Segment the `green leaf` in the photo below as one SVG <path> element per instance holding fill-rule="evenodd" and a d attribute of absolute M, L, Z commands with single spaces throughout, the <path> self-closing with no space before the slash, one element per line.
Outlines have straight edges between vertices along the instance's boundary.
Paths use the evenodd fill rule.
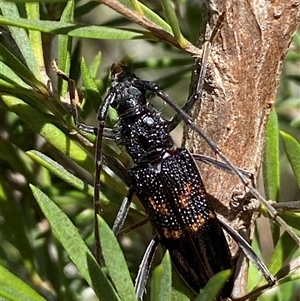
<path fill-rule="evenodd" d="M 91 74 L 90 69 L 86 64 L 84 60 L 85 59 L 82 59 L 81 66 L 81 71 L 83 83 L 86 92 L 88 97 L 88 100 L 92 105 L 95 111 L 98 112 L 99 107 L 102 102 L 102 99 L 94 79 Z M 119 119 L 115 109 L 109 106 L 108 110 L 107 119 L 106 121 L 108 126 L 113 126 L 118 120 Z"/>
<path fill-rule="evenodd" d="M 10 111 L 14 112 L 34 130 L 42 136 L 52 145 L 57 149 L 79 165 L 91 173 L 94 171 L 94 162 L 87 152 L 83 149 L 52 123 L 54 121 L 49 116 L 41 113 L 18 98 L 11 96 L 2 95 L 1 98 Z M 126 190 L 124 186 L 112 176 L 107 173 L 108 172 L 102 171 L 100 180 L 108 185 L 114 191 L 123 195 L 125 194 Z"/>
<path fill-rule="evenodd" d="M 118 293 L 122 300 L 131 301 L 136 301 L 136 298 L 133 285 L 127 265 L 119 244 L 115 236 L 104 220 L 99 216 L 99 230 L 103 255 L 105 263 L 108 269 L 110 277 L 112 279 Z"/>
<path fill-rule="evenodd" d="M 4 79 L 6 80 L 1 79 L 1 74 L 0 77 L 0 89 L 2 94 L 4 94 L 13 95 L 20 98 L 24 98 L 24 100 L 32 103 L 33 98 L 36 102 L 35 103 L 39 108 L 41 107 L 41 103 L 45 100 L 45 96 L 44 98 L 43 95 L 38 94 L 37 92 L 30 88 L 30 90 L 17 85 L 18 84 L 11 83 L 9 78 Z M 3 108 L 7 109 L 7 108 L 1 100 L 3 99 L 1 95 L 0 96 L 0 104 L 1 108 Z M 37 100 L 39 101 L 41 102 L 37 102 Z"/>
<path fill-rule="evenodd" d="M 163 7 L 166 17 L 172 29 L 174 35 L 176 39 L 182 48 L 185 48 L 187 44 L 187 42 L 183 35 L 182 34 L 180 29 L 178 20 L 176 14 L 174 10 L 174 6 L 172 5 L 171 1 L 167 0 L 162 0 L 161 3 Z"/>
<path fill-rule="evenodd" d="M 214 301 L 217 296 L 222 288 L 228 280 L 232 273 L 232 271 L 230 270 L 224 270 L 216 274 L 209 280 L 205 286 L 200 292 L 196 298 L 195 301 Z"/>
<path fill-rule="evenodd" d="M 13 70 L 1 61 L 0 62 L 0 77 L 1 77 L 7 81 L 11 82 L 12 83 L 17 86 L 22 87 L 26 89 L 31 89 L 31 87 L 24 82 Z"/>
<path fill-rule="evenodd" d="M 299 51 L 295 50 L 297 51 L 291 51 L 287 53 L 286 60 L 294 62 L 298 62 L 300 58 L 300 54 Z"/>
<path fill-rule="evenodd" d="M 97 112 L 101 102 L 101 97 L 94 79 L 91 74 L 89 69 L 84 60 L 85 59 L 82 59 L 81 64 L 81 72 L 83 83 L 84 86 L 89 100 L 92 104 L 94 108 L 95 111 Z"/>
<path fill-rule="evenodd" d="M 0 42 L 0 61 L 1 61 L 7 66 L 12 69 L 15 73 L 27 83 L 32 85 L 36 87 L 43 95 L 47 95 L 49 94 L 47 89 L 43 83 L 36 79 L 35 75 L 29 70 L 27 66 L 25 66 L 23 62 L 22 62 L 9 50 L 3 45 Z M 1 70 L 2 78 L 4 74 L 4 78 L 5 77 L 4 70 Z"/>
<path fill-rule="evenodd" d="M 277 242 L 277 243 L 273 252 L 268 266 L 271 273 L 274 275 L 283 267 L 286 262 L 287 258 L 289 257 L 291 253 L 294 249 L 296 245 L 295 241 L 293 240 L 287 232 L 286 232 L 281 235 L 281 236 Z"/>
<path fill-rule="evenodd" d="M 79 190 L 92 197 L 94 196 L 94 188 L 90 185 L 86 183 L 69 172 L 62 166 L 48 157 L 37 151 L 33 150 L 31 151 L 27 151 L 26 154 L 35 161 L 47 169 L 52 173 L 67 183 Z M 106 196 L 104 191 L 101 191 L 100 195 L 101 199 L 101 204 L 105 209 L 105 206 L 109 206 L 111 202 L 107 196 Z M 115 181 L 107 178 L 106 184 L 110 185 L 115 185 Z M 124 189 L 117 189 L 115 190 L 121 192 L 119 194 L 124 193 Z M 114 198 L 112 198 L 112 202 L 116 202 Z"/>
<path fill-rule="evenodd" d="M 155 36 L 148 32 L 131 29 L 119 29 L 110 27 L 98 26 L 82 24 L 75 24 L 63 22 L 50 21 L 36 20 L 30 20 L 22 18 L 18 18 L 4 17 L 0 16 L 0 24 L 9 25 L 32 30 L 37 30 L 46 33 L 53 34 L 57 35 L 58 34 L 66 35 L 76 37 L 98 39 L 120 40 L 141 39 L 145 39 L 156 40 Z"/>
<path fill-rule="evenodd" d="M 168 251 L 166 251 L 162 261 L 161 264 L 156 267 L 153 272 L 152 279 L 151 300 L 158 300 L 165 301 L 172 300 L 171 290 L 172 282 L 172 274 L 171 261 L 170 256 Z"/>
<path fill-rule="evenodd" d="M 276 113 L 274 108 L 271 113 L 267 124 L 265 142 L 265 147 L 263 157 L 263 173 L 265 193 L 268 200 L 279 201 L 280 178 L 279 163 L 279 152 L 278 129 L 278 122 Z"/>
<path fill-rule="evenodd" d="M 175 301 L 189 301 L 192 299 L 189 297 L 192 293 L 189 291 L 188 291 L 186 284 L 185 287 L 183 291 L 172 288 L 172 299 L 170 300 Z M 187 291 L 189 292 L 186 292 Z"/>
<path fill-rule="evenodd" d="M 297 181 L 298 186 L 300 189 L 300 145 L 298 141 L 288 134 L 282 131 L 280 131 L 280 133 L 283 143 L 286 155 L 292 168 L 294 174 Z"/>
<path fill-rule="evenodd" d="M 298 212 L 294 212 L 287 210 L 281 213 L 277 214 L 281 217 L 292 227 L 296 230 L 300 231 L 299 230 L 300 218 L 300 213 Z M 300 232 L 298 232 L 298 236 L 300 236 Z"/>
<path fill-rule="evenodd" d="M 142 11 L 141 4 L 138 2 L 140 1 L 134 0 L 130 0 L 130 2 L 134 9 L 135 10 L 140 14 L 142 15 L 143 13 L 143 9 Z"/>
<path fill-rule="evenodd" d="M 299 293 L 300 273 L 298 268 L 298 274 L 297 272 L 289 275 L 285 277 L 279 281 L 279 285 L 277 290 L 278 292 L 278 297 L 274 300 L 286 300 L 293 301 L 297 300 L 299 296 Z M 267 301 L 269 301 L 269 295 L 267 295 L 267 298 L 264 299 Z"/>
<path fill-rule="evenodd" d="M 23 301 L 47 301 L 41 296 L 33 289 L 26 283 L 6 269 L 2 264 L 0 267 L 0 296 L 4 298 L 0 300 Z"/>
<path fill-rule="evenodd" d="M 34 150 L 30 150 L 32 151 L 27 151 L 26 153 L 29 157 L 43 166 L 57 176 L 74 187 L 81 191 L 83 191 L 90 196 L 93 197 L 94 193 L 94 189 L 91 185 L 87 184 L 83 181 L 76 177 L 65 169 L 65 168 L 50 158 L 39 152 Z"/>
<path fill-rule="evenodd" d="M 32 49 L 30 41 L 28 36 L 25 30 L 21 28 L 11 27 L 9 25 L 9 29 L 24 58 L 29 69 L 34 75 L 36 79 L 41 79 L 41 75 L 37 63 L 36 58 Z M 6 16 L 10 19 L 19 19 L 20 17 L 17 5 L 11 2 L 0 2 L 0 7 L 3 15 L 0 18 L 5 18 Z M 34 23 L 38 20 L 29 20 Z"/>
<path fill-rule="evenodd" d="M 99 69 L 101 64 L 102 58 L 102 53 L 100 52 L 98 52 L 93 61 L 90 65 L 89 68 L 90 73 L 92 77 L 92 78 L 96 78 L 98 74 Z"/>
<path fill-rule="evenodd" d="M 33 50 L 35 56 L 40 70 L 44 69 L 45 68 L 43 52 L 42 41 L 41 32 L 37 31 L 29 31 L 29 38 L 32 50 Z M 35 20 L 40 20 L 39 5 L 38 3 L 26 3 L 26 10 L 28 18 L 28 19 Z"/>
<path fill-rule="evenodd" d="M 72 47 L 72 42 L 70 38 L 66 35 L 58 35 L 58 60 L 59 68 L 65 72 L 67 74 L 69 74 L 70 68 L 70 54 Z M 68 2 L 62 14 L 60 21 L 62 22 L 69 23 L 73 23 L 74 21 L 74 1 L 68 1 Z M 67 93 L 67 84 L 64 80 L 63 82 L 63 84 L 61 79 L 60 78 L 58 86 L 59 95 L 63 95 Z"/>
<path fill-rule="evenodd" d="M 68 218 L 44 193 L 34 186 L 30 185 L 32 191 L 35 198 L 50 224 L 52 229 L 75 265 L 78 269 L 82 276 L 94 290 L 98 297 L 102 300 L 119 300 L 112 286 L 108 280 L 92 254 L 78 233 L 77 229 Z"/>
<path fill-rule="evenodd" d="M 172 32 L 171 28 L 168 23 L 164 20 L 156 13 L 152 10 L 148 8 L 148 7 L 141 3 L 139 3 L 139 6 L 142 10 L 145 17 L 159 27 L 167 32 L 172 34 Z M 134 7 L 133 6 L 129 0 L 119 0 L 118 2 L 122 3 L 125 6 L 131 10 L 135 11 Z"/>
<path fill-rule="evenodd" d="M 92 159 L 88 156 L 89 155 L 73 141 L 69 138 L 57 127 L 53 124 L 47 121 L 46 115 L 42 114 L 21 100 L 15 97 L 11 96 L 2 95 L 2 99 L 11 111 L 15 113 L 23 120 L 33 129 L 41 135 L 52 145 L 57 149 L 90 172 L 94 171 L 94 163 Z"/>

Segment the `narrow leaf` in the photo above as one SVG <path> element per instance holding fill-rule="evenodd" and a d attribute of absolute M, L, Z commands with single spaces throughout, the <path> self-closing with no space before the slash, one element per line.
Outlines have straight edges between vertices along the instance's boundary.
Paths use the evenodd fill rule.
<path fill-rule="evenodd" d="M 30 150 L 32 151 L 27 151 L 26 154 L 31 158 L 46 168 L 54 174 L 65 181 L 67 183 L 68 183 L 79 190 L 85 192 L 92 197 L 93 197 L 94 193 L 94 189 L 91 185 L 87 184 L 86 183 L 69 172 L 61 165 L 54 161 L 50 158 L 39 152 L 34 150 Z"/>
<path fill-rule="evenodd" d="M 289 225 L 295 229 L 295 233 L 299 233 L 296 235 L 300 236 L 299 228 L 300 222 L 300 214 L 299 212 L 295 212 L 287 210 L 282 213 L 277 214 L 286 221 L 288 224 Z"/>
<path fill-rule="evenodd" d="M 12 112 L 14 112 L 32 128 L 41 135 L 52 145 L 64 154 L 65 154 L 75 162 L 89 171 L 92 172 L 94 168 L 94 163 L 93 161 L 84 150 L 79 147 L 76 143 L 69 138 L 57 127 L 53 124 L 47 121 L 46 116 L 42 114 L 19 99 L 11 96 L 1 95 L 4 102 Z"/>
<path fill-rule="evenodd" d="M 296 245 L 294 241 L 287 232 L 284 232 L 278 240 L 272 255 L 268 266 L 271 273 L 274 275 L 284 266 L 284 264 L 291 253 L 294 249 Z"/>
<path fill-rule="evenodd" d="M 81 64 L 81 73 L 83 82 L 88 98 L 92 104 L 94 108 L 95 111 L 97 112 L 101 102 L 101 97 L 97 87 L 95 81 L 90 72 L 88 67 L 85 62 L 83 58 Z"/>
<path fill-rule="evenodd" d="M 178 20 L 172 4 L 171 1 L 167 0 L 162 0 L 161 3 L 163 7 L 166 17 L 172 29 L 174 35 L 176 39 L 180 45 L 184 50 L 185 46 L 186 48 L 187 42 L 183 35 L 182 34 L 180 29 Z"/>
<path fill-rule="evenodd" d="M 102 57 L 102 53 L 100 52 L 97 53 L 97 54 L 90 65 L 89 68 L 90 73 L 93 78 L 96 78 L 101 64 Z"/>
<path fill-rule="evenodd" d="M 33 52 L 29 38 L 25 30 L 21 28 L 15 27 L 9 27 L 9 29 L 24 58 L 29 69 L 34 74 L 36 78 L 41 79 L 41 75 L 38 66 L 35 56 Z M 4 17 L 1 16 L 2 19 L 6 16 L 11 19 L 19 19 L 20 15 L 16 4 L 12 2 L 0 2 L 0 6 L 2 13 Z M 30 21 L 34 22 L 37 20 L 32 20 Z"/>
<path fill-rule="evenodd" d="M 17 86 L 22 87 L 26 89 L 31 89 L 31 87 L 24 82 L 14 71 L 1 61 L 0 62 L 0 77 L 16 85 Z"/>
<path fill-rule="evenodd" d="M 72 47 L 72 40 L 66 35 L 58 35 L 58 60 L 59 68 L 65 72 L 67 74 L 69 74 L 70 68 L 70 54 Z M 74 19 L 74 1 L 68 1 L 68 2 L 62 14 L 60 21 L 66 23 L 73 23 Z M 67 84 L 64 80 L 63 84 L 60 78 L 59 82 L 58 89 L 60 95 L 65 95 L 67 92 Z M 61 89 L 61 84 L 62 86 L 62 92 Z"/>
<path fill-rule="evenodd" d="M 265 146 L 263 158 L 263 168 L 264 186 L 267 199 L 273 200 L 274 201 L 278 201 L 279 197 L 280 180 L 279 163 L 279 152 L 278 129 L 278 123 L 277 116 L 275 110 L 272 110 L 271 114 L 270 114 L 266 129 Z"/>
<path fill-rule="evenodd" d="M 155 268 L 153 272 L 152 281 L 151 300 L 158 300 L 165 301 L 172 300 L 171 288 L 172 286 L 172 272 L 171 261 L 170 256 L 168 251 L 166 251 L 166 252 L 160 265 L 159 265 Z"/>
<path fill-rule="evenodd" d="M 159 27 L 169 33 L 172 33 L 172 31 L 169 25 L 161 17 L 152 10 L 148 8 L 148 7 L 141 3 L 139 3 L 139 6 L 142 10 L 143 14 L 139 13 L 137 13 L 138 15 L 148 19 L 149 20 L 158 27 Z M 123 5 L 131 10 L 135 11 L 135 9 L 131 2 L 132 1 L 124 0 L 118 0 L 118 3 L 119 2 L 123 4 Z M 113 0 L 110 0 L 110 4 L 112 1 Z M 113 1 L 116 3 L 117 1 Z"/>
<path fill-rule="evenodd" d="M 120 29 L 108 27 L 82 24 L 76 24 L 61 22 L 54 21 L 34 20 L 30 20 L 22 18 L 18 18 L 4 17 L 0 16 L 0 24 L 4 24 L 32 30 L 37 30 L 46 33 L 55 34 L 53 35 L 62 34 L 75 37 L 98 39 L 120 40 L 139 39 L 146 39 L 157 40 L 151 33 L 137 30 L 129 29 Z"/>
<path fill-rule="evenodd" d="M 42 136 L 53 146 L 79 165 L 91 173 L 94 171 L 94 162 L 90 155 L 56 126 L 53 124 L 53 120 L 47 115 L 41 113 L 18 98 L 12 96 L 2 95 L 0 98 L 8 108 L 8 109 L 16 114 L 32 128 Z M 125 187 L 111 175 L 104 171 L 102 171 L 100 180 L 116 192 L 122 195 L 126 193 Z"/>
<path fill-rule="evenodd" d="M 118 293 L 122 300 L 131 301 L 136 301 L 136 298 L 133 285 L 127 265 L 119 244 L 116 238 L 113 233 L 104 220 L 100 216 L 99 221 L 99 230 L 101 241 L 102 250 L 105 263 L 108 269 L 109 274 L 115 286 Z"/>
<path fill-rule="evenodd" d="M 45 68 L 44 60 L 42 43 L 41 32 L 37 31 L 29 31 L 29 37 L 30 43 L 34 52 L 40 71 L 41 70 Z M 28 19 L 35 20 L 40 20 L 39 5 L 38 3 L 26 3 L 26 10 L 28 18 Z"/>
<path fill-rule="evenodd" d="M 37 79 L 33 73 L 29 70 L 27 66 L 16 57 L 12 52 L 7 49 L 4 45 L 0 44 L 0 61 L 1 61 L 6 65 L 17 73 L 19 77 L 23 79 L 25 82 L 34 86 L 44 95 L 48 95 L 49 94 L 47 89 L 44 84 Z M 0 72 L 3 74 L 3 71 Z"/>
<path fill-rule="evenodd" d="M 195 301 L 214 301 L 217 296 L 224 285 L 231 275 L 232 271 L 230 270 L 223 270 L 215 275 L 209 280 L 205 286 L 200 292 L 196 298 Z"/>
<path fill-rule="evenodd" d="M 1 298 L 1 300 L 22 301 L 47 301 L 41 296 L 33 289 L 26 283 L 6 269 L 5 267 L 1 265 L 0 270 L 1 277 L 0 278 L 0 294 L 4 299 Z"/>
<path fill-rule="evenodd" d="M 280 131 L 280 133 L 283 143 L 286 155 L 292 168 L 294 174 L 297 181 L 298 186 L 300 189 L 300 144 L 298 141 L 288 134 L 282 131 Z"/>
<path fill-rule="evenodd" d="M 98 297 L 102 300 L 118 300 L 113 288 L 100 267 L 97 263 L 93 255 L 83 241 L 78 232 L 77 229 L 68 218 L 44 193 L 34 186 L 30 185 L 32 191 L 35 198 L 50 224 L 52 229 L 75 265 L 76 265 L 82 276 L 93 288 Z"/>
<path fill-rule="evenodd" d="M 135 0 L 130 0 L 130 2 L 134 9 L 141 15 L 143 15 L 143 11 L 141 7 L 141 3 L 140 5 L 139 1 Z"/>

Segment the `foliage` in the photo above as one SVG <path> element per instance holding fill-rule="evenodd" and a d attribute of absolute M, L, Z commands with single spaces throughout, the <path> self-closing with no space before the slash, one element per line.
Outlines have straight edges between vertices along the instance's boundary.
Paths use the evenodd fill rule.
<path fill-rule="evenodd" d="M 73 126 L 67 106 L 62 104 L 58 95 L 67 100 L 67 86 L 59 80 L 55 89 L 56 76 L 50 69 L 51 52 L 50 45 L 57 49 L 58 66 L 76 80 L 82 77 L 85 100 L 81 105 L 83 118 L 90 116 L 95 119 L 95 113 L 106 90 L 108 74 L 98 76 L 100 65 L 102 71 L 108 69 L 105 60 L 119 60 L 126 53 L 132 54 L 139 53 L 140 60 L 134 64 L 142 78 L 152 78 L 180 100 L 187 97 L 180 92 L 188 85 L 186 79 L 190 77 L 192 61 L 189 54 L 199 51 L 187 40 L 193 40 L 200 25 L 199 15 L 190 13 L 196 8 L 187 3 L 178 5 L 186 10 L 179 22 L 184 34 L 180 30 L 177 18 L 168 1 L 162 1 L 167 21 L 161 19 L 162 11 L 157 7 L 152 10 L 134 1 L 119 1 L 131 10 L 139 22 L 142 11 L 159 32 L 143 30 L 129 27 L 132 23 L 107 10 L 95 0 L 84 3 L 72 1 L 53 1 L 29 2 L 17 1 L 13 2 L 0 2 L 1 15 L 0 72 L 0 89 L 1 127 L 0 144 L 1 176 L 0 180 L 1 222 L 1 263 L 0 296 L 6 300 L 95 300 L 95 295 L 102 300 L 135 300 L 132 282 L 146 245 L 150 241 L 152 232 L 148 225 L 121 238 L 122 251 L 106 223 L 111 225 L 127 189 L 125 177 L 117 178 L 113 164 L 106 167 L 101 176 L 102 187 L 101 198 L 103 209 L 100 229 L 105 267 L 98 266 L 91 252 L 94 243 L 93 238 L 92 177 L 94 168 L 92 144 L 95 138 L 71 132 Z M 299 109 L 299 101 L 292 89 L 299 89 L 300 75 L 290 75 L 288 64 L 299 64 L 300 35 L 296 34 L 288 56 L 276 107 L 269 124 L 264 172 L 266 189 L 269 198 L 277 201 L 283 198 L 280 175 L 281 170 L 291 167 L 293 174 L 291 178 L 300 188 L 299 144 L 294 137 L 300 123 L 299 117 L 293 112 Z M 172 280 L 175 288 L 169 289 L 171 282 L 171 264 L 167 254 L 161 264 L 156 267 L 146 298 L 151 296 L 152 300 L 189 300 L 190 293 L 175 273 Z M 274 226 L 274 252 L 269 263 L 272 272 L 276 273 L 288 262 L 299 255 L 293 242 L 285 235 L 280 236 Z M 127 168 L 131 161 L 115 143 L 105 141 L 104 152 L 108 163 L 113 156 Z M 286 300 L 292 300 L 297 275 L 285 280 L 285 285 L 279 286 L 272 300 L 284 295 Z M 135 198 L 125 225 L 130 226 L 144 217 L 144 212 Z M 226 279 L 227 275 L 218 275 L 198 298 L 209 301 L 220 281 Z M 85 38 L 96 39 L 99 48 L 104 50 L 103 54 L 91 51 L 85 55 L 90 62 L 81 61 L 79 49 L 93 50 Z M 282 214 L 293 227 L 299 227 L 299 213 L 290 211 Z M 109 13 L 111 17 L 100 26 L 86 24 L 90 18 L 102 12 L 99 20 Z M 255 286 L 259 277 L 251 270 L 250 275 L 250 286 Z M 278 138 L 279 129 L 285 150 L 278 149 Z M 108 123 L 114 124 L 115 113 L 111 110 Z M 260 300 L 271 300 L 271 296 L 262 295 Z M 155 264 L 160 263 L 162 255 L 158 254 Z M 149 58 L 154 49 L 158 57 Z M 162 114 L 171 114 L 161 107 Z M 57 34 L 57 44 L 52 40 Z"/>

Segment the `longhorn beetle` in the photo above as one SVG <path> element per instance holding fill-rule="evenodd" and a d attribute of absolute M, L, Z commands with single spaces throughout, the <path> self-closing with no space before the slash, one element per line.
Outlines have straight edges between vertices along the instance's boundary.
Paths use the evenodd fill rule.
<path fill-rule="evenodd" d="M 120 143 L 124 145 L 135 166 L 128 171 L 131 185 L 124 200 L 113 227 L 113 231 L 116 235 L 122 226 L 128 212 L 132 195 L 136 194 L 142 203 L 156 233 L 145 254 L 136 281 L 136 292 L 138 299 L 142 299 L 152 260 L 159 242 L 169 251 L 173 263 L 180 276 L 196 294 L 215 273 L 227 269 L 235 269 L 223 231 L 222 227 L 231 234 L 248 256 L 262 272 L 271 286 L 276 281 L 264 265 L 255 255 L 245 240 L 236 232 L 218 219 L 210 203 L 197 167 L 192 155 L 184 148 L 176 148 L 172 139 L 169 134 L 174 124 L 163 119 L 157 111 L 147 102 L 146 91 L 161 92 L 156 84 L 139 78 L 134 74 L 130 72 L 127 66 L 122 64 L 112 66 L 111 71 L 112 84 L 109 92 L 98 112 L 99 126 L 97 134 L 99 138 L 98 142 L 101 147 L 105 119 L 109 105 L 115 108 L 119 115 L 119 135 Z M 229 297 L 232 289 L 233 279 L 231 278 L 225 285 L 220 294 L 220 298 Z M 95 133 L 95 128 L 79 122 L 75 113 L 75 121 L 78 127 L 86 132 Z M 106 130 L 105 137 L 114 138 L 116 134 Z M 97 161 L 98 171 L 102 161 Z M 96 148 L 99 153 L 101 148 Z"/>
<path fill-rule="evenodd" d="M 249 184 L 247 178 L 242 171 L 233 166 L 212 141 L 197 127 L 193 123 L 187 114 L 193 105 L 201 96 L 209 51 L 215 32 L 208 44 L 203 56 L 201 72 L 196 94 L 192 97 L 182 109 L 175 105 L 171 100 L 155 83 L 142 80 L 128 70 L 127 66 L 121 64 L 112 66 L 111 87 L 98 112 L 99 125 L 97 129 L 86 125 L 79 120 L 76 107 L 73 102 L 75 97 L 70 88 L 70 96 L 74 120 L 79 129 L 91 133 L 97 134 L 96 153 L 95 191 L 95 215 L 100 211 L 99 194 L 100 186 L 99 179 L 102 166 L 102 141 L 103 137 L 114 139 L 119 135 L 119 139 L 134 162 L 134 167 L 129 170 L 131 184 L 115 222 L 113 229 L 116 234 L 122 225 L 129 209 L 131 198 L 134 192 L 139 198 L 145 208 L 156 234 L 150 244 L 146 253 L 136 281 L 136 289 L 137 297 L 141 300 L 145 289 L 145 284 L 154 253 L 159 241 L 170 252 L 173 263 L 178 272 L 192 290 L 197 293 L 215 273 L 225 269 L 234 269 L 230 256 L 229 249 L 222 231 L 222 227 L 236 240 L 245 253 L 264 275 L 270 285 L 275 284 L 275 279 L 260 260 L 256 257 L 251 248 L 236 232 L 216 217 L 213 209 L 209 202 L 201 177 L 191 154 L 185 148 L 175 148 L 169 133 L 182 120 L 201 136 L 207 143 L 219 156 L 225 164 L 225 168 L 236 174 L 255 197 L 265 204 L 275 219 L 276 212 Z M 170 105 L 178 113 L 171 121 L 167 121 L 147 102 L 146 91 L 151 91 Z M 120 117 L 118 134 L 113 130 L 105 129 L 105 120 L 109 106 L 115 107 Z M 229 297 L 232 287 L 232 278 L 227 283 L 221 292 L 219 297 Z M 58 75 L 71 82 L 61 71 L 57 70 Z M 97 224 L 95 228 L 96 242 L 99 238 Z M 287 227 L 278 217 L 277 221 Z"/>

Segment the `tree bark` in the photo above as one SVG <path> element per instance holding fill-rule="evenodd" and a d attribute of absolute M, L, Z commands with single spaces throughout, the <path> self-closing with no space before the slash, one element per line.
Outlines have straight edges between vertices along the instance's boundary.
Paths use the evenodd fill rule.
<path fill-rule="evenodd" d="M 234 165 L 253 173 L 256 178 L 260 169 L 266 124 L 269 115 L 274 103 L 284 60 L 293 35 L 299 24 L 300 8 L 300 1 L 292 1 L 242 0 L 240 1 L 210 1 L 208 10 L 210 29 L 212 29 L 220 13 L 225 12 L 225 20 L 223 26 L 214 43 L 209 60 L 209 64 L 204 87 L 204 94 L 202 100 L 193 109 L 191 117 L 203 131 L 208 134 L 221 150 Z M 206 164 L 200 163 L 199 168 L 207 191 L 212 197 L 212 202 L 217 213 L 222 215 L 234 228 L 239 229 L 245 225 L 248 230 L 247 234 L 249 238 L 253 225 L 249 228 L 250 214 L 239 214 L 230 208 L 230 201 L 235 190 L 245 191 L 244 187 L 236 177 Z M 216 157 L 214 153 L 198 135 L 188 130 L 185 135 L 186 145 L 191 152 Z M 243 268 L 235 284 L 234 295 L 244 295 L 247 283 L 247 268 Z M 192 83 L 197 81 L 196 71 Z M 190 90 L 193 91 L 195 84 Z"/>

